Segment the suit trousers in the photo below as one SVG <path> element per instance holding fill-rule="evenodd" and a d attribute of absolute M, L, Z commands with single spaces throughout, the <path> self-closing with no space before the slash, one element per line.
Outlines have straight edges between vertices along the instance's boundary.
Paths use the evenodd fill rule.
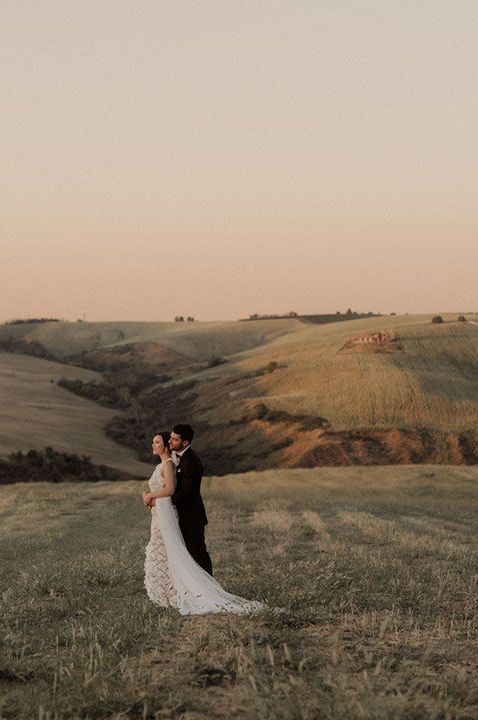
<path fill-rule="evenodd" d="M 179 518 L 179 524 L 187 550 L 196 562 L 207 572 L 212 576 L 212 562 L 206 547 L 205 538 L 205 525 L 191 525 L 190 521 Z"/>

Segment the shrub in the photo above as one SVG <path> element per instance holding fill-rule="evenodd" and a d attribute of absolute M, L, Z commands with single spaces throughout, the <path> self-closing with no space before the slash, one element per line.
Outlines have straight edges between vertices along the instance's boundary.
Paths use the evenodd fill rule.
<path fill-rule="evenodd" d="M 31 341 L 20 340 L 16 340 L 12 338 L 8 338 L 0 340 L 0 349 L 9 352 L 20 354 L 30 355 L 36 357 L 57 361 L 57 358 L 53 355 L 39 342 L 35 340 Z"/>
<path fill-rule="evenodd" d="M 267 416 L 269 410 L 264 403 L 257 403 L 246 411 L 241 419 L 241 423 L 246 423 L 250 422 L 254 420 L 263 419 Z"/>
<path fill-rule="evenodd" d="M 218 366 L 227 362 L 225 358 L 219 356 L 215 356 L 210 358 L 207 363 L 207 367 L 211 367 L 210 368 Z"/>
<path fill-rule="evenodd" d="M 52 482 L 73 481 L 88 481 L 117 480 L 128 475 L 108 466 L 93 464 L 89 457 L 56 451 L 50 446 L 41 451 L 31 449 L 25 455 L 21 452 L 13 452 L 6 458 L 0 458 L 0 484 L 20 482 L 32 482 L 47 481 Z"/>
<path fill-rule="evenodd" d="M 434 324 L 444 323 L 442 316 L 438 315 L 434 316 L 433 315 L 432 322 Z"/>
<path fill-rule="evenodd" d="M 458 317 L 458 321 L 461 322 L 466 322 L 466 317 L 463 315 L 459 315 Z"/>

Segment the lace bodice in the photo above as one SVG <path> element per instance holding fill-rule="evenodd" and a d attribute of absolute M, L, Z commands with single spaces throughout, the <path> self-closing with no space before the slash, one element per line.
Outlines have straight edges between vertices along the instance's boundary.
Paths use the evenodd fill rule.
<path fill-rule="evenodd" d="M 166 462 L 173 462 L 173 460 L 172 459 L 159 463 L 148 481 L 148 485 L 151 491 L 162 489 L 165 485 L 165 481 L 161 471 L 163 467 Z"/>
<path fill-rule="evenodd" d="M 155 469 L 148 482 L 148 485 L 151 491 L 154 491 L 163 488 L 165 483 L 164 479 L 161 473 L 161 469 L 164 463 L 160 463 Z"/>

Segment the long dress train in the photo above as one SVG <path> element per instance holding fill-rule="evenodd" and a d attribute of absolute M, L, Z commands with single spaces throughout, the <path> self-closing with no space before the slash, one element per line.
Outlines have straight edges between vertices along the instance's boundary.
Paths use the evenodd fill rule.
<path fill-rule="evenodd" d="M 248 600 L 225 591 L 217 581 L 195 562 L 187 550 L 179 526 L 177 512 L 170 497 L 156 499 L 156 503 L 152 510 L 151 539 L 146 549 L 145 568 L 145 585 L 148 596 L 153 602 L 161 606 L 173 606 L 183 615 L 228 612 L 242 614 L 258 612 L 266 607 L 259 601 Z M 161 472 L 164 462 L 156 467 L 149 481 L 150 490 L 156 490 L 165 486 Z"/>

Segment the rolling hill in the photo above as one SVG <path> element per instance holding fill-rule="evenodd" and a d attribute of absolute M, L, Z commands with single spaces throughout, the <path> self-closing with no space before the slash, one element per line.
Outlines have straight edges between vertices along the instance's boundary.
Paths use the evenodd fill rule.
<path fill-rule="evenodd" d="M 354 321 L 334 325 L 304 326 L 293 334 L 276 339 L 263 348 L 248 351 L 232 359 L 230 364 L 204 374 L 195 409 L 198 416 L 212 426 L 220 411 L 223 423 L 230 423 L 231 449 L 237 444 L 257 458 L 261 467 L 340 464 L 374 464 L 378 462 L 476 462 L 478 407 L 478 325 L 456 321 L 456 316 L 446 318 L 443 324 L 431 324 L 431 316 L 406 316 Z M 341 351 L 349 337 L 371 333 L 380 329 L 391 330 L 398 340 L 395 352 L 361 345 L 358 352 Z M 273 372 L 260 372 L 271 364 L 277 364 Z"/>
<path fill-rule="evenodd" d="M 114 442 L 104 434 L 103 427 L 118 412 L 103 407 L 65 391 L 56 384 L 60 376 L 88 380 L 97 379 L 98 373 L 33 357 L 0 352 L 0 455 L 6 455 L 13 451 L 26 452 L 31 449 L 39 450 L 52 445 L 56 450 L 88 456 L 97 464 L 103 464 L 118 468 L 134 476 L 145 477 L 150 469 L 135 458 L 134 452 Z"/>
<path fill-rule="evenodd" d="M 138 345 L 159 343 L 161 347 L 195 360 L 205 360 L 217 356 L 230 355 L 260 346 L 282 335 L 294 331 L 302 325 L 300 321 L 293 319 L 250 322 L 197 322 L 191 323 L 169 322 L 60 322 L 8 325 L 0 326 L 0 343 L 8 341 L 22 341 L 28 343 L 38 342 L 48 351 L 61 358 L 66 358 L 85 351 L 89 352 L 104 348 L 109 348 L 132 344 Z"/>
<path fill-rule="evenodd" d="M 109 410 L 83 398 L 75 398 L 62 388 L 54 389 L 65 402 L 81 401 L 75 417 L 60 425 L 68 429 L 68 443 L 74 442 L 74 422 L 85 423 L 96 436 L 96 445 L 108 445 L 107 456 L 112 457 L 111 437 L 138 450 L 149 444 L 149 433 L 181 420 L 193 423 L 198 431 L 196 442 L 210 472 L 219 473 L 276 467 L 392 463 L 436 463 L 475 464 L 478 455 L 478 325 L 473 322 L 457 322 L 457 314 L 443 316 L 445 323 L 432 325 L 431 316 L 382 316 L 323 325 L 309 324 L 293 319 L 217 323 L 49 323 L 0 327 L 0 347 L 6 343 L 37 344 L 65 363 L 73 361 L 88 367 L 141 367 L 153 374 L 147 385 L 130 396 L 131 407 L 123 413 Z M 28 412 L 28 406 L 19 407 L 14 431 L 3 435 L 2 450 L 12 441 Z M 382 345 L 367 341 L 378 331 L 387 331 L 394 341 Z M 88 381 L 86 370 L 65 364 L 72 376 Z M 62 418 L 61 403 L 50 405 L 49 416 Z M 108 438 L 100 429 L 109 422 Z M 52 435 L 53 429 L 45 425 L 45 434 Z M 118 454 L 127 451 L 113 444 Z"/>

